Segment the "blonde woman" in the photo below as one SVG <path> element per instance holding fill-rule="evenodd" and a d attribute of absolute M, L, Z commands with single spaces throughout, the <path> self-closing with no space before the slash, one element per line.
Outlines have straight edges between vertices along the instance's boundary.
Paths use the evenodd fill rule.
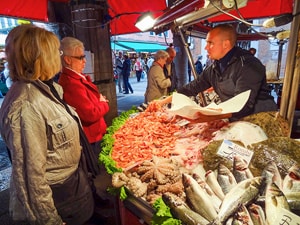
<path fill-rule="evenodd" d="M 82 148 L 80 144 L 80 139 L 78 125 L 73 117 L 77 114 L 72 110 L 73 115 L 68 113 L 64 105 L 59 99 L 62 95 L 62 89 L 57 85 L 51 83 L 51 79 L 61 70 L 60 55 L 59 49 L 60 45 L 59 41 L 55 34 L 44 29 L 31 25 L 20 25 L 12 30 L 7 36 L 5 49 L 10 73 L 13 83 L 2 104 L 0 111 L 0 125 L 1 135 L 11 153 L 12 163 L 12 173 L 10 187 L 10 210 L 11 224 L 31 224 L 40 225 L 75 224 L 80 225 L 89 219 L 93 213 L 94 204 L 91 190 L 84 172 L 79 169 L 79 164 Z"/>
<path fill-rule="evenodd" d="M 158 50 L 154 57 L 154 61 L 148 73 L 147 79 L 148 78 L 146 91 L 145 94 L 145 103 L 147 103 L 159 98 L 168 94 L 168 89 L 171 85 L 171 81 L 169 77 L 166 78 L 165 74 L 164 73 L 164 69 L 163 69 L 166 63 L 169 56 L 167 52 L 163 50 Z"/>

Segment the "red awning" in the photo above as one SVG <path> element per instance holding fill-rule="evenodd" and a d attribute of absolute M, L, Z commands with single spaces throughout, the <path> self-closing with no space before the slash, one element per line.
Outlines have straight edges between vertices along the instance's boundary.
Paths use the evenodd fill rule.
<path fill-rule="evenodd" d="M 47 11 L 47 5 L 48 1 L 46 0 L 23 0 L 25 1 L 17 0 L 9 0 L 5 1 L 3 0 L 1 1 L 0 2 L 0 15 L 5 16 L 7 16 L 19 18 L 23 18 L 33 20 L 46 21 L 48 20 Z"/>
<path fill-rule="evenodd" d="M 110 27 L 112 35 L 122 34 L 135 33 L 140 32 L 134 25 L 138 18 L 143 13 L 148 12 L 152 12 L 156 18 L 157 17 L 162 14 L 166 7 L 166 0 L 111 0 L 107 0 L 109 7 L 109 13 L 111 18 Z"/>
<path fill-rule="evenodd" d="M 166 6 L 166 0 L 107 0 L 109 8 L 109 20 L 111 32 L 112 35 L 126 34 L 140 32 L 134 25 L 138 17 L 145 12 L 152 12 L 156 18 L 165 23 L 173 21 L 184 15 L 194 11 L 198 8 L 203 6 L 204 0 L 184 0 L 178 5 L 169 10 Z M 0 1 L 0 15 L 21 18 L 44 21 L 48 21 L 47 8 L 47 4 L 49 0 L 28 0 L 24 1 L 16 0 L 11 0 L 7 1 Z M 293 4 L 293 0 L 248 0 L 248 3 L 246 7 L 240 9 L 241 15 L 246 19 L 263 18 L 292 12 Z M 208 18 L 209 22 L 218 22 L 232 20 L 232 18 L 225 15 L 215 16 L 217 17 Z M 68 3 L 70 0 L 50 0 L 52 1 Z M 237 14 L 234 10 L 230 13 Z"/>

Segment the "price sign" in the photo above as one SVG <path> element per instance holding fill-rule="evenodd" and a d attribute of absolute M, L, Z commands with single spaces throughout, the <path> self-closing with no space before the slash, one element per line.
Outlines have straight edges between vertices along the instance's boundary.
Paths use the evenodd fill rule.
<path fill-rule="evenodd" d="M 275 224 L 273 225 L 300 225 L 300 217 L 290 211 L 287 210 L 283 208 L 277 210 L 276 216 L 277 215 Z"/>
<path fill-rule="evenodd" d="M 250 150 L 234 143 L 228 140 L 223 140 L 222 144 L 221 145 L 218 150 L 217 154 L 222 157 L 226 158 L 233 161 L 234 157 L 237 156 L 243 159 L 244 159 L 248 166 L 250 162 L 253 155 L 253 151 Z"/>

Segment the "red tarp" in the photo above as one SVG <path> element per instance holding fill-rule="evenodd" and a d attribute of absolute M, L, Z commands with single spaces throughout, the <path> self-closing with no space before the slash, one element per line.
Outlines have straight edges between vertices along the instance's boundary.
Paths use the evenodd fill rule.
<path fill-rule="evenodd" d="M 47 11 L 47 0 L 1 0 L 0 3 L 0 15 L 13 17 L 20 18 L 24 18 L 32 20 L 46 21 L 48 20 Z"/>
<path fill-rule="evenodd" d="M 194 0 L 184 0 L 180 5 L 176 11 L 172 10 L 172 15 L 168 14 L 171 10 L 166 9 L 166 0 L 107 0 L 109 7 L 109 14 L 111 18 L 110 23 L 111 33 L 112 35 L 125 34 L 139 32 L 139 31 L 134 25 L 138 17 L 144 12 L 152 12 L 156 18 L 160 16 L 160 20 L 168 21 L 170 22 L 182 15 L 183 8 L 185 13 L 191 12 L 195 10 L 193 4 L 189 4 Z M 48 0 L 10 0 L 6 1 L 2 0 L 0 3 L 0 15 L 44 21 L 48 21 L 47 10 L 47 4 Z M 248 4 L 245 8 L 241 8 L 240 11 L 242 15 L 245 19 L 262 18 L 292 12 L 293 0 L 248 0 Z M 229 17 L 223 15 L 208 19 L 212 22 L 228 20 L 234 20 Z M 68 3 L 68 0 L 51 0 L 58 2 L 64 2 Z M 237 14 L 233 11 L 232 13 Z"/>
<path fill-rule="evenodd" d="M 107 0 L 109 7 L 109 13 L 112 18 L 110 25 L 111 33 L 112 35 L 141 32 L 134 25 L 140 15 L 145 12 L 149 12 L 149 11 L 153 13 L 156 18 L 161 15 L 166 8 L 166 0 Z M 131 14 L 135 12 L 137 14 Z"/>

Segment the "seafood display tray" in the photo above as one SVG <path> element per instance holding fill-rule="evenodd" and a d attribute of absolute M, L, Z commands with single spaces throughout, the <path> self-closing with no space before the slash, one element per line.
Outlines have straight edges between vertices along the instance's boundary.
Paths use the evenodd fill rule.
<path fill-rule="evenodd" d="M 145 223 L 149 225 L 151 225 L 151 221 L 154 214 L 154 209 L 144 200 L 140 198 L 135 197 L 128 189 L 126 189 L 127 197 L 123 202 L 123 205 L 141 220 Z"/>

